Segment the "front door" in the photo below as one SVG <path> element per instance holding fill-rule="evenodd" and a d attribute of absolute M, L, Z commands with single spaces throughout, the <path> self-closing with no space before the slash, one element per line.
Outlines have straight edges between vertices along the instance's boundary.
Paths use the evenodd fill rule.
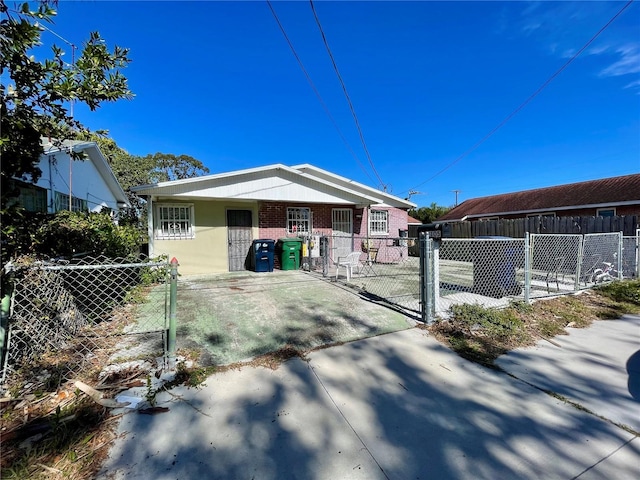
<path fill-rule="evenodd" d="M 229 271 L 241 271 L 246 269 L 245 264 L 252 242 L 252 210 L 227 210 L 228 244 Z"/>
<path fill-rule="evenodd" d="M 353 251 L 353 230 L 352 209 L 332 209 L 332 223 L 333 237 L 332 260 L 337 261 L 338 257 L 344 257 Z"/>

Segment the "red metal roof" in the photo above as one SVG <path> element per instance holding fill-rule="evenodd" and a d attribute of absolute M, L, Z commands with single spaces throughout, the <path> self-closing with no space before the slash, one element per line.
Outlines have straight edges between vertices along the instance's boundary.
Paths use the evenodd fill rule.
<path fill-rule="evenodd" d="M 465 201 L 437 220 L 460 220 L 466 217 L 473 217 L 489 216 L 501 214 L 526 213 L 548 210 L 585 207 L 592 205 L 612 205 L 626 203 L 640 203 L 640 174 L 622 176 L 556 186 L 470 199 Z"/>

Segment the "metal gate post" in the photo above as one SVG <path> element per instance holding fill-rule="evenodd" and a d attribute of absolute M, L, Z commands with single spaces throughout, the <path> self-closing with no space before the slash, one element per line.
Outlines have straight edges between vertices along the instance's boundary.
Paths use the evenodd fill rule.
<path fill-rule="evenodd" d="M 425 232 L 421 232 L 419 237 L 420 253 L 420 279 L 421 315 L 424 323 L 430 323 L 434 320 L 433 307 L 433 274 L 431 248 L 432 250 L 432 241 Z"/>
<path fill-rule="evenodd" d="M 533 250 L 531 248 L 531 244 L 530 233 L 526 231 L 525 236 L 525 240 L 524 247 L 525 257 L 524 272 L 525 276 L 524 293 L 524 302 L 528 304 L 530 303 L 531 276 L 531 267 Z"/>
<path fill-rule="evenodd" d="M 174 256 L 170 263 L 170 310 L 168 336 L 168 350 L 167 354 L 168 358 L 168 368 L 171 370 L 175 369 L 176 363 L 176 333 L 177 299 L 177 287 L 178 267 L 179 265 L 177 260 Z"/>
<path fill-rule="evenodd" d="M 623 234 L 622 230 L 619 234 L 617 254 L 617 261 L 616 270 L 618 274 L 618 280 L 623 280 L 623 274 L 622 269 L 623 261 L 622 263 L 623 247 Z"/>
<path fill-rule="evenodd" d="M 640 278 L 640 229 L 637 229 L 636 232 L 635 254 L 636 279 Z"/>
<path fill-rule="evenodd" d="M 580 239 L 578 246 L 578 253 L 575 283 L 575 287 L 574 288 L 577 292 L 580 288 L 580 282 L 583 259 L 584 251 L 584 244 L 585 238 L 584 233 Z"/>

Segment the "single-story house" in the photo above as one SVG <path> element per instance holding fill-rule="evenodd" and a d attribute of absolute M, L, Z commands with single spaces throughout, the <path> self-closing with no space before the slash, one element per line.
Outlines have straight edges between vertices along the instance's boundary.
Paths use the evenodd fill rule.
<path fill-rule="evenodd" d="M 521 218 L 537 216 L 548 217 L 567 217 L 640 215 L 640 173 L 622 176 L 562 185 L 470 199 L 463 202 L 438 219 L 435 223 L 447 223 L 463 221 L 474 221 Z"/>
<path fill-rule="evenodd" d="M 407 210 L 415 207 L 414 203 L 307 164 L 290 167 L 280 164 L 261 167 L 135 187 L 131 190 L 147 200 L 148 216 L 149 254 L 153 256 L 164 254 L 178 259 L 183 274 L 197 274 L 245 270 L 248 254 L 253 240 L 327 235 L 335 237 L 330 255 L 333 260 L 352 251 L 360 251 L 368 245 L 367 239 L 383 239 L 389 247 L 407 249 L 406 244 L 394 240 L 407 234 Z M 382 248 L 378 253 L 378 261 L 384 261 L 385 253 Z"/>
<path fill-rule="evenodd" d="M 19 190 L 18 203 L 28 211 L 48 213 L 55 213 L 61 210 L 100 212 L 104 207 L 114 212 L 129 205 L 126 195 L 96 143 L 76 140 L 65 140 L 59 145 L 54 145 L 49 139 L 42 139 L 44 153 L 40 158 L 38 166 L 42 170 L 42 175 L 35 184 L 14 179 Z M 75 158 L 78 154 L 83 158 Z"/>

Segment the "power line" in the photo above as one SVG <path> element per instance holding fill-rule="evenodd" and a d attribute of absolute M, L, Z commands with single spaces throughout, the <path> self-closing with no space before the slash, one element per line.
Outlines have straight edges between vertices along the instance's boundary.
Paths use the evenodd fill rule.
<path fill-rule="evenodd" d="M 493 135 L 530 102 L 567 67 L 607 28 L 615 21 L 617 17 L 623 13 L 635 0 L 629 0 L 620 10 L 567 61 L 556 71 L 532 94 L 495 127 L 471 147 L 442 169 L 426 180 L 411 189 L 417 188 L 434 179 L 443 173 L 467 156 L 481 145 Z"/>
<path fill-rule="evenodd" d="M 380 177 L 374 165 L 367 147 L 362 130 L 360 126 L 359 121 L 343 80 L 340 74 L 336 63 L 323 30 L 321 24 L 314 7 L 313 0 L 310 0 L 310 4 L 315 20 L 320 32 L 324 44 L 332 63 L 335 72 L 340 83 L 356 125 L 365 154 L 372 169 L 381 186 L 386 190 L 386 186 Z"/>
<path fill-rule="evenodd" d="M 373 180 L 368 172 L 339 128 L 334 118 L 330 112 L 327 106 L 303 64 L 295 49 L 269 0 L 267 0 L 267 3 L 271 12 L 281 31 L 295 58 L 304 74 L 309 84 L 316 95 L 324 110 L 327 115 L 336 129 L 343 142 L 354 158 L 364 173 L 368 176 L 371 181 Z"/>

